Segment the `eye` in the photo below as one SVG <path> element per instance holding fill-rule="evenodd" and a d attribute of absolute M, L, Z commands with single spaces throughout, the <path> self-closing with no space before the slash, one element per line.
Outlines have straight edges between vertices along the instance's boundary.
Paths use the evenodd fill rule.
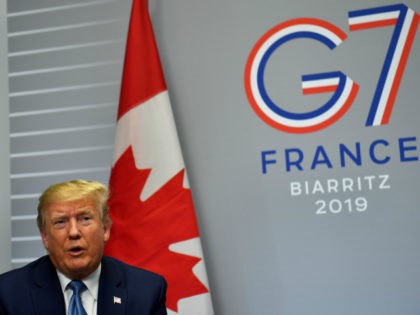
<path fill-rule="evenodd" d="M 82 215 L 79 219 L 79 220 L 83 225 L 87 225 L 91 223 L 92 219 L 92 216 L 90 215 Z"/>
<path fill-rule="evenodd" d="M 56 228 L 63 228 L 66 224 L 66 220 L 62 218 L 58 218 L 53 220 L 53 226 Z"/>

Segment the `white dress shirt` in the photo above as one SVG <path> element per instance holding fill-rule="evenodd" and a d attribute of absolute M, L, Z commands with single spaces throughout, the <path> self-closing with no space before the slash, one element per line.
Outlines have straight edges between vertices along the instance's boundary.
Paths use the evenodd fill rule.
<path fill-rule="evenodd" d="M 85 279 L 82 279 L 83 283 L 86 285 L 87 289 L 81 293 L 81 298 L 83 306 L 87 313 L 87 315 L 97 315 L 97 304 L 99 284 L 99 280 L 101 268 L 101 264 L 99 267 Z M 69 278 L 57 270 L 58 277 L 59 279 L 64 297 L 66 309 L 66 315 L 68 315 L 68 311 L 69 303 L 71 297 L 73 293 L 72 289 L 68 287 L 68 285 L 72 279 Z"/>

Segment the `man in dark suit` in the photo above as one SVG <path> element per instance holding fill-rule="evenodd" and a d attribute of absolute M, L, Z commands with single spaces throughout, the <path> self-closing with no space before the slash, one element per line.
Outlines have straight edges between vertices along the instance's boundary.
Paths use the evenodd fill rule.
<path fill-rule="evenodd" d="M 98 182 L 77 180 L 52 185 L 42 194 L 39 200 L 37 221 L 43 243 L 48 254 L 22 268 L 10 271 L 0 276 L 0 315 L 57 315 L 64 314 L 109 315 L 165 315 L 166 282 L 161 276 L 126 264 L 113 258 L 103 256 L 104 246 L 110 235 L 111 222 L 107 208 L 107 188 Z M 79 288 L 75 289 L 75 282 Z"/>

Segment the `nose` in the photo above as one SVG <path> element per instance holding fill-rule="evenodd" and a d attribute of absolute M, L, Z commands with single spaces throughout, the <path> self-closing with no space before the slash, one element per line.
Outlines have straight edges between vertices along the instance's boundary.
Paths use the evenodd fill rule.
<path fill-rule="evenodd" d="M 72 218 L 69 222 L 69 237 L 73 239 L 75 238 L 79 238 L 80 236 L 80 231 L 78 225 L 78 223 L 76 219 Z"/>

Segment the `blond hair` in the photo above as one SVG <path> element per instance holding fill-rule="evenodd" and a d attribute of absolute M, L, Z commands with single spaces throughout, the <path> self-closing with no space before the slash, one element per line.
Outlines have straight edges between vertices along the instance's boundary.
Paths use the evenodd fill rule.
<path fill-rule="evenodd" d="M 108 191 L 107 187 L 97 181 L 79 180 L 73 180 L 54 184 L 49 187 L 40 195 L 37 210 L 38 210 L 37 221 L 38 228 L 43 232 L 45 225 L 45 217 L 44 215 L 45 209 L 50 203 L 60 201 L 77 201 L 86 198 L 93 200 L 96 204 L 98 208 L 102 222 L 106 226 L 111 226 L 112 222 L 109 216 L 107 203 L 108 199 Z"/>

